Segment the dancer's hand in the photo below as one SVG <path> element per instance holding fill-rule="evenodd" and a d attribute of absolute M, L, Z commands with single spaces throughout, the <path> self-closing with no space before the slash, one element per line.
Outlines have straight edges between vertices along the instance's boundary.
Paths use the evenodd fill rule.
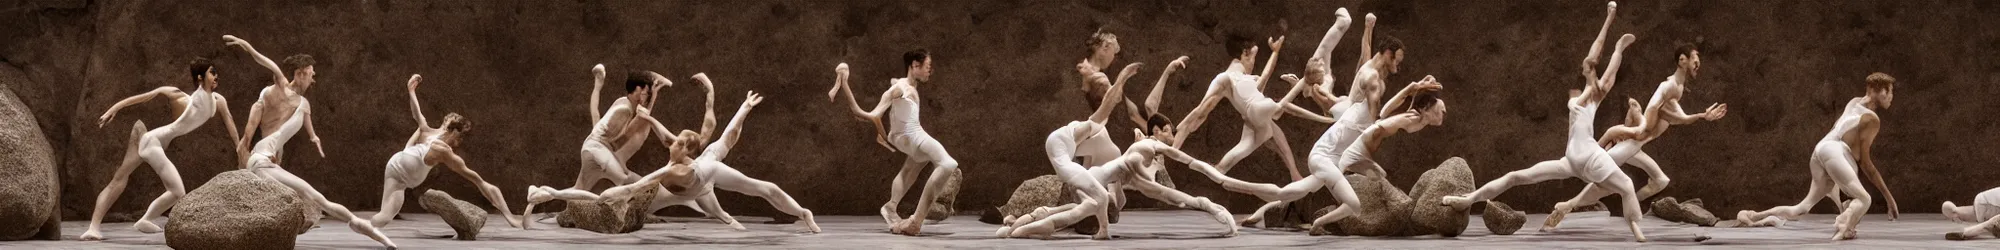
<path fill-rule="evenodd" d="M 246 48 L 250 47 L 250 44 L 246 41 L 232 35 L 224 35 L 223 38 L 225 41 L 225 46 L 240 46 Z"/>
<path fill-rule="evenodd" d="M 744 102 L 743 106 L 747 108 L 749 107 L 753 107 L 759 104 L 763 101 L 763 96 L 759 95 L 753 91 L 750 91 L 747 96 Z"/>
<path fill-rule="evenodd" d="M 1281 79 L 1286 81 L 1292 84 L 1300 84 L 1301 80 L 1297 75 L 1293 74 L 1284 74 L 1280 76 Z"/>
<path fill-rule="evenodd" d="M 1374 14 L 1370 13 L 1366 14 L 1364 18 L 1366 27 L 1371 27 L 1375 26 L 1377 18 Z M 1362 41 L 1365 42 L 1370 42 L 1368 41 Z"/>
<path fill-rule="evenodd" d="M 1274 38 L 1267 38 L 1267 43 L 1271 48 L 1274 53 L 1282 48 L 1285 40 L 1285 36 L 1281 36 Z"/>
<path fill-rule="evenodd" d="M 323 158 L 327 157 L 326 156 L 322 147 L 320 138 L 317 136 L 310 136 L 309 139 L 315 146 L 317 153 Z"/>
<path fill-rule="evenodd" d="M 408 80 L 407 87 L 408 91 L 413 92 L 417 89 L 420 84 L 421 84 L 422 78 L 420 74 L 413 74 L 411 78 Z"/>
<path fill-rule="evenodd" d="M 107 112 L 100 116 L 97 124 L 99 128 L 101 128 L 110 121 L 115 119 L 115 112 Z"/>
<path fill-rule="evenodd" d="M 594 78 L 599 79 L 603 79 L 605 76 L 605 66 L 602 64 L 596 64 L 592 69 L 592 73 Z"/>
<path fill-rule="evenodd" d="M 837 75 L 837 79 L 846 80 L 850 72 L 848 64 L 844 63 L 838 63 L 835 70 Z"/>
<path fill-rule="evenodd" d="M 1186 63 L 1190 58 L 1187 56 L 1181 56 L 1171 62 L 1167 65 L 1166 70 L 1175 71 L 1186 68 Z"/>
<path fill-rule="evenodd" d="M 1717 120 L 1726 116 L 1727 110 L 1727 104 L 1713 104 L 1702 114 L 1702 118 L 1706 120 L 1711 121 Z"/>

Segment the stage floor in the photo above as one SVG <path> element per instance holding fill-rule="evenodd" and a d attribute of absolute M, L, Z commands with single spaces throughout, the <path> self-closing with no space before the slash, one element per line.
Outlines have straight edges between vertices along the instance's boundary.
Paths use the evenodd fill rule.
<path fill-rule="evenodd" d="M 805 235 L 802 225 L 761 224 L 769 218 L 739 216 L 750 230 L 738 232 L 710 219 L 676 218 L 670 222 L 648 224 L 644 230 L 627 234 L 609 235 L 539 223 L 533 231 L 508 228 L 504 220 L 492 215 L 477 242 L 450 240 L 453 231 L 433 214 L 404 214 L 408 220 L 396 221 L 383 230 L 404 249 L 557 249 L 583 247 L 590 249 L 657 249 L 662 247 L 753 248 L 910 249 L 961 248 L 1053 249 L 1058 248 L 1137 248 L 1160 249 L 1203 248 L 1409 248 L 1437 249 L 1474 247 L 1480 249 L 1631 248 L 1716 247 L 1773 249 L 1786 248 L 1943 248 L 1988 249 L 2000 248 L 2000 240 L 1945 241 L 1942 234 L 1967 225 L 1951 222 L 1937 214 L 1910 214 L 1892 223 L 1885 214 L 1869 214 L 1861 225 L 1859 240 L 1831 241 L 1833 214 L 1815 214 L 1777 228 L 1698 227 L 1648 218 L 1641 223 L 1651 242 L 1633 243 L 1621 219 L 1601 211 L 1572 214 L 1557 233 L 1535 232 L 1545 215 L 1529 215 L 1529 225 L 1514 235 L 1491 235 L 1475 215 L 1466 234 L 1452 239 L 1435 236 L 1395 237 L 1309 236 L 1301 232 L 1245 228 L 1234 238 L 1221 238 L 1221 226 L 1196 211 L 1126 211 L 1120 223 L 1112 225 L 1115 240 L 1097 241 L 1072 233 L 1058 234 L 1055 240 L 1021 239 L 996 239 L 993 235 L 998 226 L 977 222 L 975 216 L 961 216 L 925 227 L 926 237 L 910 237 L 888 234 L 879 216 L 824 216 L 818 219 L 825 232 Z M 64 223 L 64 241 L 17 241 L 0 243 L 9 249 L 154 249 L 166 247 L 163 234 L 142 234 L 130 229 L 130 223 L 105 224 L 105 241 L 74 241 L 88 222 L 68 221 Z M 342 221 L 323 220 L 319 226 L 297 240 L 302 249 L 327 249 L 378 248 L 378 244 L 348 230 Z M 1695 243 L 1696 236 L 1707 236 L 1713 239 Z"/>

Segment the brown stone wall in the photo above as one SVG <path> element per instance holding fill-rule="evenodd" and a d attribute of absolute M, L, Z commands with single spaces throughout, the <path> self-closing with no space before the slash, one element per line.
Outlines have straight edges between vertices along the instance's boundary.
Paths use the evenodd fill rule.
<path fill-rule="evenodd" d="M 317 156 L 303 139 L 291 144 L 284 167 L 313 183 L 332 200 L 364 211 L 379 206 L 382 166 L 415 125 L 409 118 L 402 82 L 415 72 L 429 79 L 419 93 L 432 120 L 455 111 L 478 123 L 461 152 L 487 180 L 503 188 L 516 210 L 526 184 L 567 186 L 577 171 L 577 148 L 590 126 L 586 113 L 591 64 L 606 63 L 614 80 L 631 70 L 657 70 L 683 84 L 668 89 L 656 115 L 677 129 L 698 126 L 700 94 L 686 76 L 705 71 L 717 81 L 719 118 L 727 119 L 748 90 L 770 97 L 747 121 L 743 142 L 727 162 L 749 175 L 776 183 L 821 214 L 873 214 L 903 157 L 874 145 L 868 128 L 825 99 L 835 63 L 851 62 L 856 91 L 869 104 L 890 78 L 901 75 L 900 52 L 921 46 L 936 53 L 936 84 L 923 86 L 925 127 L 961 162 L 967 178 L 961 208 L 979 209 L 998 205 L 1017 182 L 1049 172 L 1040 143 L 1048 130 L 1088 114 L 1076 86 L 1061 76 L 1083 54 L 1085 37 L 1097 25 L 1118 34 L 1125 49 L 1119 63 L 1149 63 L 1135 82 L 1150 84 L 1168 59 L 1192 55 L 1189 68 L 1170 81 L 1164 108 L 1177 118 L 1193 107 L 1207 80 L 1225 66 L 1224 34 L 1279 35 L 1281 22 L 1290 28 L 1278 73 L 1298 73 L 1339 6 L 1382 16 L 1377 34 L 1400 37 L 1410 48 L 1401 73 L 1390 77 L 1392 90 L 1429 73 L 1445 82 L 1453 109 L 1446 126 L 1389 139 L 1378 155 L 1394 184 L 1409 186 L 1422 171 L 1452 156 L 1466 157 L 1481 182 L 1561 154 L 1565 90 L 1578 87 L 1577 65 L 1603 18 L 1601 1 L 601 1 L 39 1 L 0 1 L 0 59 L 8 69 L 4 79 L 34 110 L 61 157 L 65 218 L 83 219 L 118 162 L 131 121 L 166 124 L 166 108 L 156 102 L 131 108 L 102 129 L 95 118 L 117 99 L 160 86 L 194 87 L 181 78 L 186 60 L 198 56 L 216 57 L 230 108 L 241 119 L 271 75 L 219 39 L 223 34 L 242 36 L 274 59 L 302 52 L 318 57 L 319 84 L 309 91 L 327 156 Z M 1645 98 L 1672 69 L 1672 41 L 1703 41 L 1705 70 L 1692 84 L 1683 105 L 1693 111 L 1717 102 L 1731 103 L 1730 116 L 1722 121 L 1678 127 L 1647 148 L 1677 181 L 1663 195 L 1704 199 L 1717 212 L 1793 203 L 1804 193 L 1808 155 L 1847 99 L 1861 94 L 1864 74 L 1884 71 L 1902 80 L 1874 154 L 1906 212 L 1929 212 L 1943 199 L 1963 200 L 2000 182 L 1992 113 L 1999 112 L 2000 34 L 2000 3 L 1988 1 L 1841 1 L 1808 3 L 1678 0 L 1625 3 L 1611 32 L 1637 34 L 1613 97 Z M 229 144 L 219 122 L 174 141 L 168 152 L 191 188 L 229 168 Z M 1212 162 L 1237 141 L 1239 115 L 1225 106 L 1188 144 L 1189 153 Z M 1540 212 L 1584 186 L 1580 181 L 1566 180 L 1516 188 L 1499 200 Z M 1258 204 L 1251 196 L 1228 194 L 1186 169 L 1174 169 L 1181 188 L 1246 211 Z M 113 211 L 140 211 L 161 189 L 152 170 L 141 168 Z M 1283 181 L 1285 175 L 1275 154 L 1260 150 L 1231 175 L 1254 181 Z M 1282 123 L 1299 160 L 1326 126 L 1287 118 Z M 1336 74 L 1346 87 L 1357 52 L 1358 28 L 1335 50 Z M 426 185 L 480 200 L 465 181 L 441 170 Z M 771 214 L 765 202 L 729 193 L 725 206 L 747 215 Z M 651 145 L 631 162 L 634 171 L 650 171 L 665 163 L 663 146 Z M 1599 112 L 1599 130 L 1616 122 L 1626 105 L 1614 100 Z M 1287 85 L 1276 82 L 1264 91 L 1275 96 Z M 1142 97 L 1142 84 L 1127 89 L 1128 96 Z M 605 102 L 621 93 L 607 85 Z"/>

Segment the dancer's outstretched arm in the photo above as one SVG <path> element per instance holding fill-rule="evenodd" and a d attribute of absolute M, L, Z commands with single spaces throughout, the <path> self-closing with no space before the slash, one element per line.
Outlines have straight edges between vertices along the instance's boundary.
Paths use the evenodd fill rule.
<path fill-rule="evenodd" d="M 314 112 L 310 108 L 310 106 L 305 104 L 308 100 L 302 99 L 298 101 L 302 104 L 296 108 L 308 109 L 302 114 L 305 115 L 303 128 L 308 136 L 309 141 L 312 142 L 317 153 L 324 159 L 325 156 L 320 137 L 317 135 L 312 117 Z"/>
<path fill-rule="evenodd" d="M 697 73 L 691 77 L 699 83 L 705 93 L 704 116 L 697 140 L 694 145 L 704 145 L 715 135 L 713 131 L 716 125 L 716 118 L 714 106 L 715 100 L 715 92 L 711 79 L 703 73 Z M 665 136 L 671 134 L 661 134 Z M 746 104 L 749 100 L 750 99 L 746 99 Z"/>
<path fill-rule="evenodd" d="M 1173 145 L 1181 145 L 1181 142 L 1185 140 L 1187 136 L 1193 134 L 1205 121 L 1212 110 L 1223 101 L 1233 84 L 1229 83 L 1230 79 L 1227 76 L 1219 75 L 1211 81 L 1208 93 L 1205 93 L 1202 100 L 1188 115 L 1184 116 L 1175 131 L 1174 139 L 1165 143 Z"/>
<path fill-rule="evenodd" d="M 98 126 L 101 127 L 115 118 L 117 112 L 126 107 L 151 100 L 156 97 L 163 96 L 168 97 L 169 100 L 180 99 L 188 95 L 176 87 L 160 87 L 151 91 L 128 97 L 115 103 L 99 117 Z M 177 116 L 180 114 L 173 114 Z"/>
<path fill-rule="evenodd" d="M 1295 75 L 1290 74 L 1286 74 L 1280 77 L 1294 86 L 1276 103 L 1281 104 L 1280 109 L 1273 116 L 1273 120 L 1281 119 L 1287 113 L 1320 123 L 1330 124 L 1336 122 L 1333 118 L 1321 115 L 1316 112 L 1300 107 L 1290 102 L 1301 92 L 1312 92 L 1311 88 Z"/>
<path fill-rule="evenodd" d="M 719 161 L 725 158 L 730 150 L 734 148 L 740 137 L 743 123 L 752 109 L 763 101 L 764 97 L 754 92 L 749 92 L 745 100 L 727 125 L 718 141 L 702 152 L 704 156 L 712 157 L 712 160 Z"/>
<path fill-rule="evenodd" d="M 1376 16 L 1371 13 L 1365 15 L 1364 20 L 1364 28 L 1359 42 L 1360 44 L 1360 54 L 1358 62 L 1356 64 L 1357 68 L 1361 67 L 1365 67 L 1367 62 L 1371 59 L 1373 52 L 1371 48 L 1372 41 L 1372 32 L 1376 22 Z"/>
<path fill-rule="evenodd" d="M 1271 54 L 1267 60 L 1263 70 L 1258 75 L 1258 82 L 1257 87 L 1260 92 L 1269 80 L 1274 68 L 1284 43 L 1285 35 L 1273 38 L 1267 38 L 1267 43 L 1271 50 Z M 1245 65 L 1249 67 L 1253 65 Z"/>
<path fill-rule="evenodd" d="M 1178 71 L 1186 67 L 1186 63 L 1190 58 L 1186 56 L 1181 56 L 1168 64 L 1152 88 L 1144 102 L 1145 108 L 1149 113 L 1160 113 L 1159 106 L 1162 100 L 1165 85 L 1167 84 L 1171 76 Z M 1140 125 L 1143 127 L 1143 121 Z"/>
<path fill-rule="evenodd" d="M 422 80 L 421 74 L 413 74 L 407 83 L 407 90 L 410 102 L 411 112 L 413 119 L 418 125 L 419 131 L 433 129 L 428 123 L 422 111 L 416 91 Z"/>
<path fill-rule="evenodd" d="M 838 100 L 840 95 L 844 95 L 851 112 L 859 119 L 871 123 L 875 127 L 877 134 L 877 143 L 892 151 L 897 151 L 894 147 L 889 145 L 886 138 L 887 134 L 881 118 L 888 108 L 891 100 L 899 97 L 903 94 L 899 88 L 893 85 L 881 95 L 876 107 L 870 111 L 861 109 L 852 92 L 848 82 L 849 66 L 843 62 L 836 66 L 836 81 L 834 90 L 829 92 L 830 101 Z"/>
<path fill-rule="evenodd" d="M 211 95 L 214 105 L 214 112 L 225 121 L 226 128 L 232 142 L 241 140 L 238 136 L 239 129 L 237 125 L 234 121 L 233 116 L 228 109 L 228 103 L 226 98 L 220 95 Z M 239 157 L 247 158 L 247 151 L 238 149 Z"/>
<path fill-rule="evenodd" d="M 1872 144 L 1879 133 L 1880 125 L 1879 117 L 1873 113 L 1866 113 L 1861 116 L 1859 130 L 1860 135 L 1857 145 L 1850 145 L 1850 147 L 1858 151 L 1857 160 L 1862 169 L 1870 176 L 1870 180 L 1882 194 L 1888 205 L 1888 210 L 1891 220 L 1895 220 L 1899 214 L 1899 210 L 1897 204 L 1881 173 L 1873 162 L 1872 151 Z"/>
<path fill-rule="evenodd" d="M 1089 117 L 1089 121 L 1100 124 L 1106 124 L 1119 103 L 1127 102 L 1123 94 L 1123 89 L 1129 78 L 1136 74 L 1142 63 L 1132 63 L 1123 68 L 1117 78 L 1105 92 L 1096 109 Z"/>
<path fill-rule="evenodd" d="M 604 83 L 605 73 L 605 67 L 601 64 L 597 64 L 592 68 L 593 80 L 593 88 L 591 88 L 591 93 L 589 97 L 588 109 L 590 113 L 590 120 L 588 124 L 594 124 L 602 118 L 601 114 L 596 105 L 599 103 L 599 95 Z"/>
<path fill-rule="evenodd" d="M 271 71 L 272 74 L 273 86 L 278 86 L 271 91 L 290 91 L 289 87 L 290 82 L 284 71 L 272 60 L 254 49 L 252 45 L 247 41 L 231 35 L 224 35 L 223 37 L 226 42 L 226 46 L 231 45 L 238 46 L 251 55 L 258 64 Z M 290 96 L 287 92 L 275 92 L 281 96 Z"/>

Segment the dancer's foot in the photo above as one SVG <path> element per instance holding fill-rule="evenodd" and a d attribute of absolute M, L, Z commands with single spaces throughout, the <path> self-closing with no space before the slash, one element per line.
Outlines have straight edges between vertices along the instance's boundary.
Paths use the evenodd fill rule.
<path fill-rule="evenodd" d="M 1960 219 L 1956 211 L 1957 206 L 1953 202 L 1949 201 L 1945 201 L 1941 207 L 1942 214 L 1949 219 L 1954 222 L 1967 222 L 1967 221 Z"/>
<path fill-rule="evenodd" d="M 159 233 L 163 231 L 163 229 L 149 220 L 140 219 L 133 224 L 133 229 L 142 233 L 149 234 Z"/>
<path fill-rule="evenodd" d="M 880 214 L 885 221 L 885 225 L 890 225 L 893 229 L 893 226 L 899 223 L 902 219 L 898 214 L 895 209 L 895 203 L 885 205 L 879 209 Z"/>
<path fill-rule="evenodd" d="M 1569 213 L 1575 208 L 1570 202 L 1558 202 L 1554 207 L 1550 214 L 1546 219 L 1543 227 L 1538 230 L 1541 232 L 1554 232 L 1556 228 L 1566 216 Z"/>
<path fill-rule="evenodd" d="M 1444 206 L 1449 206 L 1456 210 L 1466 210 L 1474 202 L 1466 197 L 1453 195 L 1442 197 L 1439 205 Z"/>
<path fill-rule="evenodd" d="M 510 214 L 503 214 L 502 215 L 507 221 L 511 227 L 517 228 L 521 228 L 527 223 L 526 214 L 518 216 Z"/>
<path fill-rule="evenodd" d="M 923 224 L 921 218 L 910 218 L 902 221 L 891 228 L 891 233 L 901 234 L 909 236 L 917 236 L 921 233 Z"/>
<path fill-rule="evenodd" d="M 799 218 L 805 222 L 809 232 L 815 234 L 822 232 L 821 228 L 817 224 L 813 214 L 809 211 L 806 211 L 803 216 Z"/>
<path fill-rule="evenodd" d="M 1736 219 L 1739 225 L 1747 226 L 1751 225 L 1758 220 L 1754 219 L 1756 212 L 1748 210 L 1740 210 L 1737 214 Z"/>
<path fill-rule="evenodd" d="M 88 228 L 83 234 L 78 237 L 79 240 L 86 241 L 98 241 L 104 239 L 100 231 L 97 227 L 93 226 Z"/>
<path fill-rule="evenodd" d="M 996 231 L 996 237 L 1001 238 L 1010 238 L 1014 230 L 1013 226 L 1003 225 Z"/>
<path fill-rule="evenodd" d="M 1634 238 L 1636 242 L 1644 242 L 1648 241 L 1640 229 L 1639 223 L 1635 221 L 1631 221 L 1627 223 L 1634 234 Z"/>
<path fill-rule="evenodd" d="M 357 218 L 348 222 L 350 229 L 357 233 L 362 234 L 380 242 L 383 246 L 389 249 L 396 249 L 397 245 L 393 243 L 393 241 L 383 234 L 376 228 L 372 226 L 370 221 L 363 219 Z"/>

